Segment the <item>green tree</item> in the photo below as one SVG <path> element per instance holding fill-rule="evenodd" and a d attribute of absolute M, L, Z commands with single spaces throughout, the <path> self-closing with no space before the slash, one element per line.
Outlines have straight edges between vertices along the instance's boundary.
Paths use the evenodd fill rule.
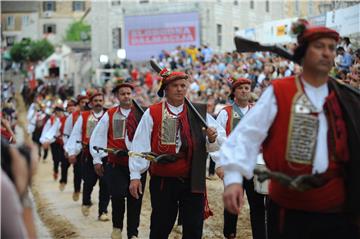
<path fill-rule="evenodd" d="M 20 42 L 16 42 L 12 47 L 10 50 L 11 59 L 16 62 L 18 63 L 26 61 L 28 57 L 31 40 L 25 39 Z"/>
<path fill-rule="evenodd" d="M 91 32 L 91 26 L 87 24 L 82 21 L 75 21 L 77 22 L 73 22 L 69 27 L 66 32 L 65 41 L 79 41 L 90 40 Z"/>
<path fill-rule="evenodd" d="M 16 62 L 18 63 L 22 63 L 28 61 L 32 62 L 36 62 L 44 59 L 51 55 L 54 51 L 54 48 L 51 43 L 50 43 L 45 39 L 36 41 L 32 41 L 29 39 L 25 39 L 20 42 L 14 44 L 10 50 L 10 54 L 12 59 Z"/>
<path fill-rule="evenodd" d="M 45 39 L 37 41 L 35 41 L 31 42 L 30 46 L 29 55 L 29 60 L 32 62 L 36 62 L 40 60 L 43 60 L 50 56 L 54 51 L 54 48 L 52 44 Z"/>

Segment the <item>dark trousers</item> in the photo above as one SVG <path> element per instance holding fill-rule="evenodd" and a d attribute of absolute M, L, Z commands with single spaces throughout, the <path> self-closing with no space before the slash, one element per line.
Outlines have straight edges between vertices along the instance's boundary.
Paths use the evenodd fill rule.
<path fill-rule="evenodd" d="M 250 208 L 250 215 L 251 223 L 253 238 L 256 239 L 266 239 L 265 218 L 265 196 L 255 192 L 254 187 L 253 179 L 249 180 L 244 179 L 243 186 L 246 193 Z M 225 237 L 227 238 L 236 236 L 236 231 L 237 225 L 238 215 L 232 214 L 225 209 L 224 212 L 224 228 L 223 232 Z"/>
<path fill-rule="evenodd" d="M 73 172 L 74 176 L 73 180 L 74 186 L 74 192 L 80 192 L 81 190 L 82 171 L 81 168 L 81 157 L 82 159 L 81 152 L 77 157 L 76 163 L 73 164 Z"/>
<path fill-rule="evenodd" d="M 211 157 L 209 157 L 210 162 L 209 163 L 209 172 L 208 170 L 209 175 L 214 175 L 215 173 L 215 163 Z"/>
<path fill-rule="evenodd" d="M 93 162 L 93 158 L 89 155 L 87 155 L 83 160 L 82 172 L 84 183 L 83 182 L 82 204 L 88 206 L 92 205 L 91 198 L 91 194 L 95 185 L 99 179 L 99 207 L 98 211 L 100 216 L 103 213 L 107 213 L 107 207 L 109 203 L 110 199 L 106 183 L 104 177 L 99 177 L 95 172 Z"/>
<path fill-rule="evenodd" d="M 53 161 L 53 171 L 56 173 L 58 173 L 58 169 L 60 164 L 61 164 L 61 174 L 60 183 L 67 183 L 67 178 L 69 165 L 70 165 L 68 161 L 65 157 L 63 146 L 64 145 L 62 145 L 55 142 L 51 144 L 50 145 Z"/>
<path fill-rule="evenodd" d="M 204 193 L 191 193 L 190 179 L 175 178 L 152 176 L 150 182 L 151 201 L 152 209 L 150 231 L 150 239 L 167 239 L 174 225 L 178 210 L 182 212 L 183 239 L 200 239 L 202 235 L 204 215 Z"/>
<path fill-rule="evenodd" d="M 133 236 L 138 236 L 138 229 L 140 220 L 140 216 L 142 201 L 142 194 L 139 199 L 132 197 L 129 191 L 130 178 L 130 174 L 129 170 L 127 166 L 114 166 L 110 164 L 107 164 L 105 172 L 105 176 L 111 198 L 112 206 L 112 217 L 113 227 L 123 229 L 123 224 L 125 212 L 125 199 L 126 197 L 127 219 L 127 235 L 129 239 Z M 141 180 L 142 186 L 142 191 L 144 192 L 146 181 L 146 172 L 142 174 Z"/>
<path fill-rule="evenodd" d="M 42 147 L 42 146 L 40 142 L 34 142 L 37 144 L 38 150 L 38 154 L 40 160 L 42 153 L 41 155 Z M 48 149 L 43 149 L 44 153 L 43 155 L 43 159 L 44 161 L 47 157 L 48 153 Z"/>
<path fill-rule="evenodd" d="M 281 208 L 275 203 L 269 199 L 268 208 L 268 225 L 269 239 L 317 239 L 321 238 L 332 239 L 338 239 L 342 238 L 351 239 L 359 239 L 360 237 L 357 227 L 345 214 L 339 213 L 330 213 L 308 212 Z"/>

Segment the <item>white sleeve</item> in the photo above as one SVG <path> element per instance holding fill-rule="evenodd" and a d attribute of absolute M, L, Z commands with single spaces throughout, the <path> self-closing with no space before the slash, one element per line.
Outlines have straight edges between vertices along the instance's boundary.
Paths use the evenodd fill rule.
<path fill-rule="evenodd" d="M 226 131 L 226 126 L 228 118 L 228 115 L 226 110 L 222 109 L 219 113 L 216 119 L 216 120 Z"/>
<path fill-rule="evenodd" d="M 269 86 L 252 109 L 247 113 L 232 132 L 229 137 L 224 143 L 219 151 L 215 153 L 216 156 L 223 167 L 225 172 L 224 181 L 225 186 L 235 183 L 242 183 L 242 178 L 243 176 L 249 179 L 253 176 L 253 171 L 255 167 L 258 154 L 262 143 L 267 136 L 268 131 L 277 113 L 277 108 L 276 99 L 273 91 L 273 87 Z"/>
<path fill-rule="evenodd" d="M 221 109 L 216 119 L 216 120 L 223 128 L 225 131 L 225 135 L 226 133 L 226 126 L 228 118 L 228 114 L 226 110 L 222 109 Z M 212 159 L 216 163 L 215 168 L 217 168 L 221 166 L 218 158 L 216 154 L 212 153 L 209 153 Z"/>
<path fill-rule="evenodd" d="M 70 136 L 72 129 L 72 114 L 70 114 L 66 119 L 64 127 L 63 138 L 64 145 L 65 147 L 66 143 Z"/>
<path fill-rule="evenodd" d="M 35 114 L 36 113 L 35 109 L 35 105 L 33 102 L 29 108 L 27 115 L 27 120 L 30 121 L 33 117 Z"/>
<path fill-rule="evenodd" d="M 107 112 L 106 112 L 97 124 L 92 133 L 90 138 L 89 145 L 90 149 L 89 149 L 91 154 L 93 158 L 93 163 L 96 164 L 102 164 L 101 158 L 102 160 L 102 158 L 107 156 L 107 153 L 103 151 L 97 151 L 92 148 L 95 146 L 105 148 L 107 147 L 108 134 L 109 122 L 109 116 Z"/>
<path fill-rule="evenodd" d="M 36 125 L 36 113 L 29 121 L 28 127 L 27 129 L 29 134 L 31 134 L 35 131 Z"/>
<path fill-rule="evenodd" d="M 51 124 L 51 120 L 49 118 L 45 125 L 42 131 L 41 137 L 40 138 L 40 142 L 43 143 L 48 142 L 52 143 L 55 142 L 55 138 L 56 134 L 58 131 L 61 125 L 60 120 L 58 119 L 56 119 L 52 126 Z"/>
<path fill-rule="evenodd" d="M 71 132 L 71 134 L 64 148 L 66 152 L 67 152 L 69 156 L 73 156 L 79 154 L 82 148 L 82 147 L 81 143 L 78 142 L 82 140 L 82 127 L 83 121 L 82 116 L 79 116 Z"/>
<path fill-rule="evenodd" d="M 219 150 L 220 148 L 220 147 L 226 139 L 226 133 L 224 129 L 211 115 L 207 113 L 206 117 L 207 123 L 209 127 L 213 127 L 215 128 L 217 132 L 217 136 L 216 140 L 212 143 L 209 142 L 208 139 L 206 141 L 206 145 L 208 153 L 209 152 L 214 152 Z"/>
<path fill-rule="evenodd" d="M 151 136 L 153 125 L 153 121 L 148 108 L 143 115 L 136 130 L 134 137 L 132 142 L 131 151 L 138 152 L 151 152 Z M 149 166 L 149 161 L 139 157 L 130 157 L 129 160 L 130 179 L 141 179 L 141 173 L 145 172 Z"/>

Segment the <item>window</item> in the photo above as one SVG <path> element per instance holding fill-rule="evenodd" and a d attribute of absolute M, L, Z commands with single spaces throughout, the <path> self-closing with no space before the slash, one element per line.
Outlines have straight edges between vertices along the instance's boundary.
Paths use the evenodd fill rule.
<path fill-rule="evenodd" d="M 43 27 L 43 32 L 44 34 L 48 34 L 50 33 L 55 34 L 56 32 L 56 25 L 54 24 L 44 24 Z"/>
<path fill-rule="evenodd" d="M 115 6 L 121 5 L 121 1 L 117 0 L 112 0 L 111 3 L 114 7 Z"/>
<path fill-rule="evenodd" d="M 43 10 L 44 12 L 49 11 L 56 11 L 56 2 L 54 1 L 47 1 L 43 2 Z"/>
<path fill-rule="evenodd" d="M 235 34 L 238 30 L 239 32 L 239 27 L 234 27 L 234 32 Z"/>
<path fill-rule="evenodd" d="M 11 46 L 15 43 L 16 37 L 17 36 L 6 36 L 6 42 L 7 46 Z"/>
<path fill-rule="evenodd" d="M 112 37 L 113 49 L 118 49 L 122 48 L 121 43 L 121 28 L 113 28 L 112 33 Z"/>
<path fill-rule="evenodd" d="M 313 3 L 314 2 L 310 1 L 308 3 L 308 14 L 309 16 L 313 16 Z"/>
<path fill-rule="evenodd" d="M 238 6 L 238 1 L 236 0 L 234 0 L 233 4 L 236 6 Z"/>
<path fill-rule="evenodd" d="M 25 27 L 29 25 L 30 25 L 30 17 L 28 16 L 22 16 L 22 26 Z"/>
<path fill-rule="evenodd" d="M 295 15 L 299 15 L 300 10 L 299 1 L 297 0 L 295 0 Z"/>
<path fill-rule="evenodd" d="M 139 2 L 140 4 L 149 3 L 149 0 L 139 0 Z"/>
<path fill-rule="evenodd" d="M 250 0 L 250 9 L 254 9 L 254 0 Z"/>
<path fill-rule="evenodd" d="M 6 25 L 7 29 L 14 29 L 15 25 L 15 20 L 14 16 L 7 16 L 6 19 Z"/>
<path fill-rule="evenodd" d="M 268 12 L 270 11 L 270 7 L 269 0 L 266 0 L 265 3 L 265 11 Z"/>
<path fill-rule="evenodd" d="M 217 24 L 217 46 L 220 47 L 222 46 L 222 26 L 221 24 Z"/>
<path fill-rule="evenodd" d="M 85 2 L 83 1 L 73 1 L 72 7 L 73 11 L 81 11 L 79 12 L 85 11 Z"/>

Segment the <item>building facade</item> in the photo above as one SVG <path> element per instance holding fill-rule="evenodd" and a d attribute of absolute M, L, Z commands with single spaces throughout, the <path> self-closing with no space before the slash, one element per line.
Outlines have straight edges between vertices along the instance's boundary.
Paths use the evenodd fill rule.
<path fill-rule="evenodd" d="M 46 38 L 53 44 L 57 44 L 62 43 L 69 25 L 73 22 L 82 19 L 90 9 L 91 5 L 91 0 L 86 1 L 1 1 L 1 7 L 2 33 L 7 45 L 11 46 L 15 41 L 20 41 L 24 38 L 29 38 L 34 40 Z"/>
<path fill-rule="evenodd" d="M 253 27 L 266 21 L 284 18 L 284 1 L 250 1 L 246 0 L 238 1 L 221 0 L 203 1 L 168 0 L 158 1 L 147 0 L 125 1 L 114 0 L 112 1 L 96 1 L 92 2 L 92 9 L 90 13 L 90 19 L 92 27 L 92 62 L 94 69 L 101 65 L 99 60 L 101 55 L 107 55 L 112 63 L 117 59 L 116 54 L 117 50 L 124 47 L 124 16 L 155 15 L 188 12 L 198 12 L 200 20 L 200 40 L 201 44 L 207 44 L 216 52 L 221 52 L 234 50 L 233 38 L 237 30 L 249 27 Z"/>

